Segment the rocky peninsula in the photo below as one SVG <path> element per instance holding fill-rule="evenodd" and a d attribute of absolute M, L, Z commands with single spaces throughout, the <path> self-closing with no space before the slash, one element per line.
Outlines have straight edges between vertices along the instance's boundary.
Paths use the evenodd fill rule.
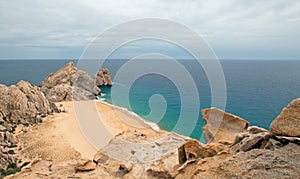
<path fill-rule="evenodd" d="M 93 100 L 100 92 L 96 86 L 113 85 L 107 69 L 100 69 L 93 78 L 86 73 L 77 69 L 71 61 L 55 73 L 50 74 L 38 87 L 23 81 L 9 87 L 0 84 L 0 161 L 1 177 L 8 175 L 4 178 L 180 178 L 295 178 L 299 178 L 300 158 L 300 98 L 293 100 L 274 120 L 270 126 L 270 131 L 256 126 L 250 126 L 247 121 L 237 116 L 225 112 L 216 108 L 202 109 L 202 117 L 206 123 L 203 127 L 203 133 L 206 144 L 177 134 L 161 130 L 157 131 L 141 121 L 135 116 L 103 103 Z M 74 99 L 85 106 L 90 105 L 96 108 L 101 120 L 101 125 L 106 128 L 109 133 L 103 133 L 99 140 L 105 139 L 109 142 L 104 142 L 103 147 L 96 149 L 87 141 L 76 121 L 73 103 Z"/>

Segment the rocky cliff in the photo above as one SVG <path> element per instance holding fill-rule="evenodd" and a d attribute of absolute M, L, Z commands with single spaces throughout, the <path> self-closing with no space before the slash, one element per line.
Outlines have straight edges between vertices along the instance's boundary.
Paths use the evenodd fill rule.
<path fill-rule="evenodd" d="M 42 122 L 42 118 L 52 113 L 57 110 L 56 106 L 52 103 L 47 100 L 40 88 L 33 85 L 25 81 L 20 80 L 16 85 L 12 85 L 8 87 L 4 85 L 0 84 L 0 157 L 0 177 L 2 172 L 11 172 L 16 169 L 22 166 L 23 162 L 21 158 L 18 154 L 17 149 L 18 140 L 14 134 L 17 126 L 25 126 L 35 124 Z"/>
<path fill-rule="evenodd" d="M 52 113 L 55 108 L 55 105 L 47 100 L 47 99 L 39 87 L 37 87 L 25 81 L 21 80 L 16 85 L 12 85 L 8 87 L 4 85 L 0 85 L 0 119 L 4 120 L 9 121 L 14 124 L 24 124 L 35 123 L 40 122 L 42 117 Z"/>
<path fill-rule="evenodd" d="M 85 72 L 76 68 L 73 62 L 69 62 L 56 72 L 49 75 L 40 83 L 41 90 L 45 93 L 46 96 L 49 101 L 56 102 L 65 101 L 78 100 L 82 100 L 95 99 L 95 95 L 99 95 L 100 91 L 95 84 L 95 81 Z"/>

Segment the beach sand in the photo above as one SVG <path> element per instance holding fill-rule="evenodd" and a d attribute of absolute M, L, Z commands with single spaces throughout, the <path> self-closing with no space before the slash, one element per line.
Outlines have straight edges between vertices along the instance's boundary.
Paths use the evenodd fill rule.
<path fill-rule="evenodd" d="M 24 140 L 24 149 L 21 153 L 30 158 L 39 157 L 55 161 L 59 161 L 69 159 L 78 159 L 78 153 L 80 153 L 82 158 L 93 159 L 94 154 L 101 148 L 105 147 L 114 136 L 123 132 L 130 131 L 135 131 L 150 136 L 158 136 L 165 132 L 153 130 L 150 125 L 141 120 L 138 116 L 134 115 L 127 111 L 113 106 L 95 101 L 80 101 L 74 102 L 71 101 L 65 102 L 56 103 L 57 106 L 63 106 L 59 108 L 64 108 L 65 112 L 58 113 L 48 116 L 44 119 L 44 122 L 33 127 L 27 132 L 19 136 L 21 140 Z M 52 150 L 48 150 L 50 146 Z M 25 150 L 29 148 L 31 150 Z"/>

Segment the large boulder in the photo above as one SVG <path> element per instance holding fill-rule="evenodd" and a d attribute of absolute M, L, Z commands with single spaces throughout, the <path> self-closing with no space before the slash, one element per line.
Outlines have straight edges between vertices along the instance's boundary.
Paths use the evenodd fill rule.
<path fill-rule="evenodd" d="M 96 73 L 95 78 L 95 82 L 97 86 L 112 86 L 112 81 L 111 79 L 109 70 L 105 68 L 100 68 L 98 72 Z"/>
<path fill-rule="evenodd" d="M 237 116 L 228 113 L 216 108 L 209 108 L 207 109 L 203 109 L 202 112 L 202 116 L 203 120 L 207 123 L 203 126 L 203 134 L 204 138 L 207 143 L 214 142 L 228 143 L 231 144 L 233 143 L 238 133 L 246 132 L 246 131 L 248 127 L 248 122 L 245 120 Z"/>
<path fill-rule="evenodd" d="M 48 99 L 53 102 L 69 101 L 74 100 L 83 100 L 94 99 L 96 95 L 100 94 L 100 90 L 95 84 L 94 80 L 85 72 L 76 68 L 73 62 L 69 62 L 56 72 L 48 75 L 40 84 L 41 89 L 45 94 Z"/>
<path fill-rule="evenodd" d="M 273 120 L 270 126 L 270 130 L 272 134 L 281 136 L 300 137 L 300 98 L 298 98 L 294 100 L 286 107 L 284 108 L 283 109 L 279 115 Z"/>

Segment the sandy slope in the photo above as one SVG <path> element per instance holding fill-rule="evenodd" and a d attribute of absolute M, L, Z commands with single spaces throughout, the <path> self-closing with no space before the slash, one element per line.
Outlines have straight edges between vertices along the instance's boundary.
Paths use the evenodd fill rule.
<path fill-rule="evenodd" d="M 156 134 L 157 132 L 152 129 L 149 125 L 142 121 L 136 116 L 123 110 L 95 101 L 81 101 L 77 102 L 63 102 L 57 103 L 57 106 L 63 105 L 66 112 L 59 113 L 46 117 L 43 123 L 36 126 L 26 133 L 19 136 L 24 142 L 24 150 L 22 151 L 27 157 L 32 158 L 38 156 L 48 160 L 59 161 L 67 159 L 73 159 L 78 157 L 76 153 L 80 153 L 83 158 L 92 159 L 97 150 L 106 146 L 111 139 L 116 135 L 124 131 L 132 130 L 141 132 L 147 135 Z M 29 146 L 39 146 L 35 148 Z M 48 145 L 39 145 L 46 143 Z M 25 149 L 30 148 L 30 151 Z"/>

